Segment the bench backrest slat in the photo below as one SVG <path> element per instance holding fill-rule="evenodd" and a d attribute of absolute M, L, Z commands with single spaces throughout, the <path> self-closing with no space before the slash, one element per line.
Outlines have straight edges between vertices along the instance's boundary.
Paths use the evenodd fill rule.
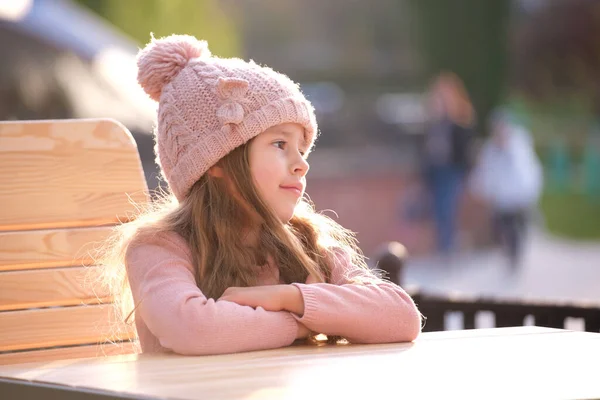
<path fill-rule="evenodd" d="M 0 311 L 11 311 L 32 308 L 81 305 L 88 304 L 106 303 L 111 301 L 110 294 L 103 290 L 102 286 L 95 285 L 101 280 L 101 267 L 75 267 L 73 268 L 59 268 L 6 272 L 1 275 L 0 286 Z"/>
<path fill-rule="evenodd" d="M 63 267 L 89 265 L 94 261 L 92 255 L 95 249 L 111 232 L 111 227 L 94 227 L 90 228 L 68 229 L 53 229 L 26 231 L 16 231 L 0 232 L 0 271 Z"/>
<path fill-rule="evenodd" d="M 148 193 L 136 145 L 132 137 L 123 126 L 110 120 L 73 120 L 69 121 L 0 122 L 0 198 L 2 202 L 0 209 L 0 231 L 93 226 L 118 223 L 126 220 L 132 208 L 125 193 L 138 202 L 144 202 Z"/>
<path fill-rule="evenodd" d="M 63 347 L 22 352 L 16 352 L 0 353 L 0 365 L 34 362 L 46 362 L 77 358 L 89 358 L 115 355 L 130 354 L 139 352 L 139 347 L 137 343 L 131 342 L 120 342 L 118 343 L 108 343 L 101 345 L 91 345 Z"/>
<path fill-rule="evenodd" d="M 77 307 L 63 307 L 4 312 L 0 313 L 0 351 L 25 350 L 35 348 L 46 348 L 56 346 L 63 346 L 89 344 L 94 344 L 104 341 L 117 341 L 131 339 L 134 327 L 123 333 L 115 329 L 111 315 L 113 308 L 109 303 L 105 305 L 93 305 Z"/>

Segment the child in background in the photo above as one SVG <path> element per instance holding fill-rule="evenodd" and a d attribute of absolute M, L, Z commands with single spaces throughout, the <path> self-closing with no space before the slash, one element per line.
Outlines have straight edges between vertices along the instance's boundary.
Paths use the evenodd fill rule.
<path fill-rule="evenodd" d="M 377 276 L 368 268 L 352 234 L 327 217 L 317 213 L 303 197 L 309 165 L 307 160 L 317 133 L 314 111 L 296 84 L 286 76 L 252 62 L 214 57 L 208 50 L 207 43 L 188 36 L 173 36 L 151 41 L 138 55 L 138 81 L 148 95 L 158 103 L 158 122 L 155 132 L 157 161 L 171 192 L 132 222 L 121 225 L 102 261 L 107 268 L 107 283 L 120 300 L 125 314 L 133 313 L 142 352 L 173 352 L 192 355 L 218 354 L 276 348 L 290 345 L 296 340 L 321 334 L 336 338 L 342 337 L 353 343 L 375 343 L 413 341 L 420 333 L 421 317 L 413 301 L 402 288 Z M 129 289 L 131 302 L 127 305 Z"/>
<path fill-rule="evenodd" d="M 514 268 L 518 267 L 522 258 L 527 222 L 539 199 L 543 186 L 543 171 L 541 163 L 536 155 L 533 140 L 527 130 L 516 123 L 508 112 L 503 110 L 497 110 L 490 118 L 491 132 L 490 137 L 483 146 L 478 163 L 472 176 L 471 187 L 475 195 L 481 198 L 491 205 L 493 216 L 493 225 L 496 236 L 503 248 L 510 265 Z"/>

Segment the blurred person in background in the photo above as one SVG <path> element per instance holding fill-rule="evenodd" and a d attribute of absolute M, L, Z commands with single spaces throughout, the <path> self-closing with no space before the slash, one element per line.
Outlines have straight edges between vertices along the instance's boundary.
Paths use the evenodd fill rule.
<path fill-rule="evenodd" d="M 470 183 L 470 187 L 475 195 L 488 203 L 492 207 L 493 224 L 495 237 L 503 248 L 510 264 L 514 268 L 520 265 L 528 217 L 536 205 L 543 187 L 543 170 L 540 162 L 535 152 L 533 141 L 530 134 L 523 126 L 519 125 L 509 113 L 503 110 L 498 110 L 491 115 L 490 122 L 491 135 L 484 145 L 481 152 Z"/>
<path fill-rule="evenodd" d="M 475 113 L 471 102 L 463 84 L 459 77 L 453 73 L 443 72 L 435 79 L 431 87 L 428 98 L 429 125 L 425 137 L 422 157 L 424 177 L 432 199 L 437 238 L 437 251 L 444 256 L 451 255 L 456 249 L 456 229 L 460 199 L 465 180 L 471 164 L 472 145 L 474 138 L 474 129 Z"/>

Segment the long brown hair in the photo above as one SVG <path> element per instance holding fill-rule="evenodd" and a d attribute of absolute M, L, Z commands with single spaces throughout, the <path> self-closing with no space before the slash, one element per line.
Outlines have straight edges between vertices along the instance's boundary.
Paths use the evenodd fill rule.
<path fill-rule="evenodd" d="M 233 286 L 241 287 L 257 285 L 258 267 L 266 264 L 268 254 L 279 268 L 280 276 L 285 283 L 305 282 L 309 274 L 321 282 L 331 282 L 331 264 L 340 252 L 350 259 L 353 269 L 363 269 L 362 278 L 351 279 L 355 284 L 381 279 L 368 268 L 353 233 L 347 230 L 325 215 L 316 213 L 312 204 L 303 197 L 296 207 L 294 215 L 288 223 L 282 223 L 260 196 L 252 180 L 248 158 L 249 142 L 232 151 L 218 163 L 227 179 L 204 174 L 193 186 L 188 196 L 179 203 L 171 193 L 163 192 L 158 200 L 140 209 L 137 218 L 116 228 L 114 234 L 99 251 L 97 262 L 105 267 L 103 285 L 112 293 L 120 320 L 130 319 L 135 308 L 126 276 L 126 255 L 128 247 L 137 242 L 161 232 L 176 232 L 186 240 L 191 251 L 194 264 L 196 283 L 207 298 L 219 298 L 227 288 Z M 258 227 L 257 244 L 249 247 L 245 235 L 249 226 Z"/>
<path fill-rule="evenodd" d="M 465 86 L 462 80 L 455 73 L 446 71 L 439 74 L 433 82 L 430 91 L 430 96 L 438 96 L 443 103 L 448 117 L 452 122 L 465 127 L 471 127 L 475 122 L 475 111 Z"/>

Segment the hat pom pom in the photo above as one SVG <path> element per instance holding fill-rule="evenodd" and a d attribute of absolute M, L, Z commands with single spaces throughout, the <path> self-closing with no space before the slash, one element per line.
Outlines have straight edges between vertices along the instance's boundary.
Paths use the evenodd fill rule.
<path fill-rule="evenodd" d="M 138 70 L 138 81 L 146 93 L 155 101 L 159 101 L 162 90 L 165 84 L 169 82 L 184 68 L 191 59 L 200 57 L 205 58 L 210 57 L 211 54 L 206 41 L 202 41 L 188 35 L 173 35 L 159 39 L 152 38 L 151 42 L 142 50 L 138 54 L 137 60 Z"/>

